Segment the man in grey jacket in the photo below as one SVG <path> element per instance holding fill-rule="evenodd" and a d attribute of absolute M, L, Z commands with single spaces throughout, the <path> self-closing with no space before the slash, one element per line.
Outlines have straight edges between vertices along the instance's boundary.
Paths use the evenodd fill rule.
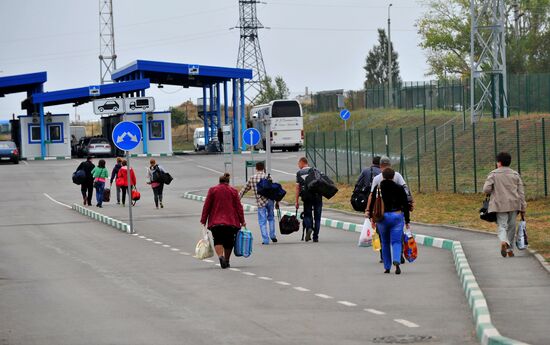
<path fill-rule="evenodd" d="M 501 152 L 496 156 L 497 164 L 497 168 L 490 173 L 487 178 L 483 188 L 483 192 L 490 195 L 489 212 L 496 212 L 497 216 L 498 237 L 501 242 L 501 255 L 504 257 L 508 256 L 513 258 L 514 254 L 512 249 L 516 230 L 516 219 L 518 212 L 521 213 L 522 219 L 524 218 L 527 205 L 525 199 L 523 182 L 519 174 L 509 167 L 511 163 L 511 155 L 506 152 Z"/>

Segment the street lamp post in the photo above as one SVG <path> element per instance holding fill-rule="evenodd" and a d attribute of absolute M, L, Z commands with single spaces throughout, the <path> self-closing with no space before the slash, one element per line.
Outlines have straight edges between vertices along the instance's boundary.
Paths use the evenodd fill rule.
<path fill-rule="evenodd" d="M 388 25 L 388 103 L 389 107 L 392 107 L 393 103 L 392 77 L 392 56 L 391 51 L 392 53 L 391 44 L 391 31 L 390 8 L 392 7 L 392 3 L 391 2 L 388 6 L 388 17 L 387 21 Z"/>

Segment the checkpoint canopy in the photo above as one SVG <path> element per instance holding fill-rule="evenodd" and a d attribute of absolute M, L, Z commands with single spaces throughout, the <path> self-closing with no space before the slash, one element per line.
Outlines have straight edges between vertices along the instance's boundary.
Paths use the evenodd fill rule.
<path fill-rule="evenodd" d="M 27 109 L 27 113 L 33 117 L 32 121 L 25 125 L 30 128 L 20 128 L 21 132 L 25 132 L 34 133 L 33 137 L 37 140 L 21 141 L 22 152 L 34 152 L 37 150 L 32 150 L 36 145 L 40 145 L 40 156 L 30 157 L 25 158 L 45 158 L 51 156 L 55 152 L 53 146 L 58 146 L 62 145 L 68 147 L 70 153 L 70 138 L 61 138 L 59 142 L 54 142 L 49 140 L 48 129 L 49 123 L 46 123 L 50 115 L 44 113 L 44 107 L 65 104 L 69 104 L 80 105 L 91 101 L 96 98 L 113 97 L 118 97 L 135 92 L 141 92 L 150 87 L 150 83 L 148 79 L 138 80 L 111 84 L 97 85 L 92 85 L 78 88 L 61 90 L 46 92 L 40 91 L 31 94 L 26 100 L 22 102 L 22 108 Z M 61 124 L 60 133 L 70 133 L 70 129 L 67 124 Z M 31 145 L 33 146 L 23 147 L 26 145 Z"/>
<path fill-rule="evenodd" d="M 244 79 L 252 79 L 252 70 L 235 68 L 155 61 L 137 60 L 115 71 L 112 75 L 113 80 L 119 82 L 137 80 L 148 78 L 152 84 L 181 86 L 185 88 L 194 87 L 202 88 L 203 94 L 202 114 L 205 128 L 205 144 L 217 142 L 217 131 L 222 128 L 221 105 L 222 94 L 221 90 L 223 86 L 224 118 L 224 125 L 233 124 L 234 150 L 238 150 L 240 137 L 246 128 L 244 84 Z M 229 103 L 234 104 L 232 120 L 229 116 Z M 231 83 L 231 102 L 229 97 L 228 84 Z M 143 93 L 136 96 L 144 96 Z"/>

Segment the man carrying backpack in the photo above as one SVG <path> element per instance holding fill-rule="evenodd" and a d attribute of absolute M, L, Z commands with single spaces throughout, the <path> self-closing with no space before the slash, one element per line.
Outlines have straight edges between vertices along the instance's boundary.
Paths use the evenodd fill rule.
<path fill-rule="evenodd" d="M 307 190 L 306 185 L 306 179 L 310 173 L 311 168 L 309 167 L 307 158 L 303 157 L 298 160 L 299 171 L 297 172 L 296 185 L 296 200 L 295 205 L 297 210 L 299 207 L 299 199 L 301 196 L 304 209 L 304 217 L 303 222 L 306 229 L 306 235 L 305 240 L 306 242 L 312 239 L 312 232 L 313 234 L 313 242 L 318 242 L 321 222 L 322 204 L 322 195 Z"/>
<path fill-rule="evenodd" d="M 364 169 L 359 177 L 354 189 L 351 200 L 352 205 L 356 211 L 360 211 L 365 212 L 372 185 L 374 177 L 381 174 L 380 163 L 381 156 L 375 156 L 372 161 L 372 165 L 368 168 Z"/>
<path fill-rule="evenodd" d="M 274 244 L 278 241 L 276 237 L 275 228 L 275 221 L 274 212 L 275 202 L 266 198 L 258 194 L 257 185 L 263 179 L 269 178 L 265 171 L 265 166 L 264 162 L 256 162 L 256 171 L 254 175 L 250 177 L 245 186 L 241 190 L 239 194 L 240 200 L 248 191 L 253 190 L 258 210 L 258 217 L 262 238 L 262 244 L 267 246 L 270 242 L 270 239 Z M 267 223 L 269 223 L 269 235 L 267 229 Z M 278 207 L 278 202 L 276 206 Z"/>

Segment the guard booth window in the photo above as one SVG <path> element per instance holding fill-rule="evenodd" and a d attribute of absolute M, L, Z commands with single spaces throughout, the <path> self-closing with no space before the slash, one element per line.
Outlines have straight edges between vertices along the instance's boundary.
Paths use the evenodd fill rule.
<path fill-rule="evenodd" d="M 50 142 L 55 143 L 62 143 L 63 141 L 61 124 L 51 124 L 47 126 L 48 128 L 48 138 Z"/>
<path fill-rule="evenodd" d="M 161 121 L 157 120 L 155 121 L 151 121 L 150 124 L 150 139 L 153 140 L 163 140 L 164 138 L 164 121 Z"/>
<path fill-rule="evenodd" d="M 32 143 L 39 143 L 41 140 L 41 133 L 40 126 L 36 125 L 32 125 L 30 126 L 29 127 L 29 142 Z"/>

